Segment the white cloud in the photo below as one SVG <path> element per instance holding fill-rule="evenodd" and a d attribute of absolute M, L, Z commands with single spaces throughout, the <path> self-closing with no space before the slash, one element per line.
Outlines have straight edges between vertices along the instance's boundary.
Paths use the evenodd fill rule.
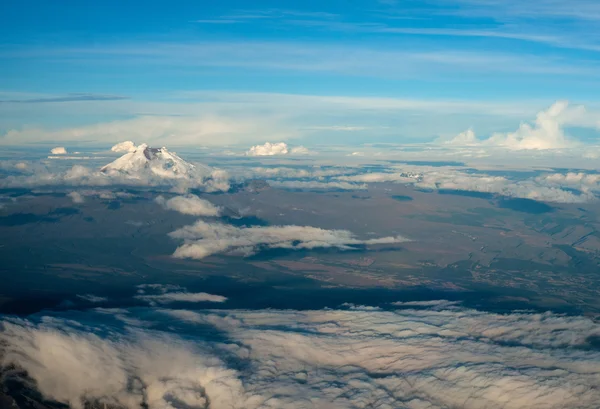
<path fill-rule="evenodd" d="M 179 229 L 169 234 L 172 238 L 183 240 L 184 244 L 176 249 L 173 257 L 201 259 L 214 254 L 223 254 L 249 256 L 267 248 L 292 249 L 337 248 L 343 250 L 353 250 L 358 245 L 394 244 L 409 241 L 401 236 L 362 240 L 358 239 L 350 232 L 346 230 L 329 230 L 306 226 L 283 226 L 249 227 L 241 228 L 226 224 L 198 221 L 194 224 Z"/>
<path fill-rule="evenodd" d="M 50 150 L 50 152 L 51 154 L 56 155 L 63 155 L 67 154 L 67 150 L 63 147 L 56 147 Z"/>
<path fill-rule="evenodd" d="M 549 109 L 538 114 L 534 126 L 523 122 L 517 131 L 506 134 L 495 133 L 486 143 L 506 147 L 510 149 L 558 149 L 573 146 L 574 142 L 568 139 L 561 128 L 560 115 L 566 113 L 568 106 L 567 101 L 559 101 L 552 105 Z"/>
<path fill-rule="evenodd" d="M 246 155 L 251 156 L 265 156 L 284 155 L 288 154 L 288 148 L 287 144 L 282 142 L 278 143 L 273 143 L 267 142 L 263 145 L 252 146 L 249 151 L 247 151 Z"/>
<path fill-rule="evenodd" d="M 19 169 L 20 170 L 24 170 L 28 168 L 28 166 L 27 164 L 23 162 L 20 162 L 15 164 L 15 168 Z"/>
<path fill-rule="evenodd" d="M 466 131 L 462 132 L 453 138 L 449 140 L 445 140 L 441 138 L 435 142 L 451 145 L 462 146 L 470 146 L 477 145 L 481 143 L 477 138 L 474 131 L 471 128 Z"/>
<path fill-rule="evenodd" d="M 591 201 L 595 199 L 593 194 L 585 192 L 579 195 L 544 182 L 544 178 L 530 179 L 519 181 L 513 181 L 501 176 L 491 176 L 483 174 L 471 174 L 447 170 L 427 172 L 414 182 L 414 186 L 427 189 L 437 189 L 474 191 L 497 194 L 508 197 L 524 198 L 541 201 L 563 203 L 582 203 Z"/>
<path fill-rule="evenodd" d="M 134 298 L 153 303 L 167 304 L 173 302 L 213 302 L 220 303 L 225 302 L 228 298 L 219 295 L 215 295 L 202 292 L 198 293 L 174 292 L 167 293 L 156 295 L 139 295 Z"/>
<path fill-rule="evenodd" d="M 227 191 L 230 187 L 228 174 L 224 170 L 212 168 L 201 164 L 190 164 L 165 148 L 160 148 L 153 158 L 147 158 L 144 152 L 148 145 L 142 144 L 133 152 L 129 152 L 97 171 L 80 165 L 75 165 L 69 169 L 55 173 L 46 167 L 36 167 L 27 174 L 13 175 L 0 179 L 0 187 L 62 186 L 111 186 L 115 185 L 138 186 L 169 187 L 174 192 L 183 193 L 193 188 L 201 189 L 208 192 Z"/>
<path fill-rule="evenodd" d="M 74 191 L 69 193 L 68 192 L 67 196 L 70 197 L 73 202 L 73 203 L 78 204 L 84 203 L 85 201 L 84 197 L 81 193 Z"/>
<path fill-rule="evenodd" d="M 580 173 L 542 175 L 538 177 L 519 180 L 513 180 L 503 176 L 491 176 L 484 173 L 471 173 L 449 167 L 411 166 L 397 166 L 406 170 L 402 172 L 377 172 L 335 177 L 335 180 L 358 183 L 368 183 L 391 182 L 402 183 L 424 189 L 443 190 L 459 190 L 490 193 L 508 197 L 523 198 L 541 201 L 561 203 L 583 203 L 595 200 L 596 191 L 600 190 L 599 179 L 596 175 Z M 564 188 L 575 188 L 581 190 L 580 195 Z"/>
<path fill-rule="evenodd" d="M 220 310 L 198 311 L 162 309 L 104 310 L 71 313 L 64 319 L 59 316 L 25 319 L 5 318 L 0 334 L 1 364 L 13 363 L 28 372 L 43 395 L 80 409 L 86 400 L 134 409 L 146 405 L 150 408 L 208 407 L 217 409 L 400 408 L 522 409 L 533 406 L 551 409 L 574 408 L 593 409 L 600 400 L 597 377 L 600 370 L 600 352 L 590 344 L 600 335 L 600 325 L 588 317 L 525 313 L 496 314 L 469 309 L 441 301 L 429 308 L 427 303 L 404 303 L 396 312 L 368 308 L 331 309 L 308 311 L 280 310 Z M 110 323 L 111 316 L 119 322 L 128 322 L 126 329 Z M 215 332 L 223 335 L 215 340 Z"/>
<path fill-rule="evenodd" d="M 126 141 L 118 143 L 111 147 L 111 151 L 116 152 L 131 152 L 135 151 L 136 147 L 136 145 L 131 141 Z"/>
<path fill-rule="evenodd" d="M 155 199 L 157 203 L 167 209 L 173 210 L 185 214 L 200 216 L 220 216 L 221 208 L 214 205 L 209 201 L 202 199 L 195 195 L 190 194 L 185 196 L 177 196 L 167 200 L 162 196 L 160 196 Z"/>
<path fill-rule="evenodd" d="M 565 135 L 564 126 L 576 126 L 594 129 L 600 129 L 600 120 L 598 115 L 591 114 L 582 106 L 569 106 L 568 101 L 557 101 L 547 109 L 538 113 L 534 124 L 522 123 L 516 131 L 507 133 L 494 133 L 490 138 L 483 140 L 478 139 L 472 129 L 466 131 L 449 140 L 440 139 L 436 141 L 447 145 L 466 146 L 495 146 L 515 150 L 536 150 L 569 148 L 579 146 L 579 142 Z"/>

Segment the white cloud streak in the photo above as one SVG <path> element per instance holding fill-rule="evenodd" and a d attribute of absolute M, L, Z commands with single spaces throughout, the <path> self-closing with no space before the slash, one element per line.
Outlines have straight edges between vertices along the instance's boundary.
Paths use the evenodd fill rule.
<path fill-rule="evenodd" d="M 344 250 L 352 250 L 359 245 L 395 244 L 409 241 L 401 236 L 362 240 L 358 239 L 350 232 L 346 230 L 329 230 L 307 226 L 285 226 L 249 227 L 241 228 L 226 224 L 197 221 L 195 224 L 181 228 L 169 234 L 174 239 L 184 240 L 184 244 L 177 248 L 173 257 L 201 259 L 214 254 L 223 254 L 247 256 L 254 254 L 263 249 L 285 249 L 296 250 L 300 249 L 333 248 Z"/>
<path fill-rule="evenodd" d="M 153 303 L 165 304 L 175 302 L 189 302 L 193 303 L 200 302 L 212 302 L 221 303 L 226 301 L 227 297 L 202 292 L 198 293 L 176 292 L 167 293 L 156 295 L 138 295 L 134 297 L 137 299 Z"/>

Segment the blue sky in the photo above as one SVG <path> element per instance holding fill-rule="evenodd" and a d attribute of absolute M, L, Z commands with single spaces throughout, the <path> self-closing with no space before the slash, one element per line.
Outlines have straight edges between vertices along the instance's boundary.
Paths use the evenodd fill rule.
<path fill-rule="evenodd" d="M 5 22 L 0 28 L 0 133 L 34 128 L 40 130 L 40 141 L 57 135 L 42 132 L 136 119 L 141 116 L 218 118 L 222 121 L 262 117 L 268 123 L 250 128 L 267 136 L 286 138 L 331 138 L 332 143 L 423 140 L 475 127 L 485 134 L 513 129 L 555 101 L 565 99 L 591 107 L 597 106 L 600 87 L 600 2 L 589 0 L 525 2 L 514 0 L 336 1 L 145 1 L 58 1 L 4 1 L 0 7 Z M 314 112 L 291 98 L 300 96 L 361 99 L 363 108 Z M 337 127 L 370 128 L 368 136 L 358 132 L 340 137 L 338 132 L 314 134 L 314 128 Z M 373 98 L 418 105 L 419 109 L 381 107 L 373 114 Z M 439 104 L 458 103 L 453 110 L 439 110 Z M 89 142 L 104 140 L 98 130 Z M 287 101 L 289 111 L 280 111 L 282 98 Z M 297 116 L 289 114 L 298 103 Z M 433 118 L 442 124 L 430 126 Z M 309 136 L 303 129 L 313 129 Z"/>

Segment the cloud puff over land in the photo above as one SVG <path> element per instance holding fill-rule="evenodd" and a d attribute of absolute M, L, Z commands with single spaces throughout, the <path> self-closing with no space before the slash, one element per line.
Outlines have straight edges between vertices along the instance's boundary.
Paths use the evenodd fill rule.
<path fill-rule="evenodd" d="M 191 195 L 177 196 L 167 200 L 162 196 L 156 197 L 155 201 L 166 209 L 173 210 L 185 214 L 200 216 L 218 216 L 222 210 L 207 200 L 202 199 L 195 195 Z"/>
<path fill-rule="evenodd" d="M 600 353 L 593 345 L 600 335 L 600 325 L 589 318 L 527 313 L 495 314 L 464 308 L 448 302 L 401 304 L 389 311 L 364 307 L 307 311 L 280 310 L 209 310 L 199 311 L 145 308 L 109 310 L 72 311 L 26 319 L 4 318 L 0 335 L 0 364 L 13 364 L 26 370 L 44 396 L 80 409 L 86 401 L 110 404 L 133 409 L 144 405 L 149 408 L 280 409 L 337 408 L 411 409 L 434 408 L 494 409 L 541 408 L 596 408 L 600 393 L 597 387 L 600 370 Z"/>
<path fill-rule="evenodd" d="M 56 155 L 63 155 L 67 154 L 67 150 L 63 147 L 56 147 L 50 150 L 50 152 L 51 154 Z"/>
<path fill-rule="evenodd" d="M 248 256 L 256 253 L 264 249 L 288 249 L 295 250 L 300 249 L 333 248 L 344 250 L 352 250 L 361 245 L 393 244 L 409 241 L 401 236 L 362 240 L 358 239 L 350 232 L 346 230 L 329 230 L 307 226 L 267 226 L 239 227 L 218 223 L 209 223 L 198 220 L 195 224 L 183 227 L 171 233 L 170 237 L 185 241 L 174 253 L 174 257 L 201 259 L 214 254 L 224 254 Z"/>

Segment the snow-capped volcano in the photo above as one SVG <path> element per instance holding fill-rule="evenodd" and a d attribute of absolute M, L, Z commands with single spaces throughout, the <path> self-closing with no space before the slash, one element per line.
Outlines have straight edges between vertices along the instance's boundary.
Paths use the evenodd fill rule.
<path fill-rule="evenodd" d="M 122 174 L 133 177 L 140 177 L 148 174 L 162 178 L 187 178 L 199 176 L 207 176 L 212 173 L 212 169 L 207 166 L 196 166 L 187 162 L 174 153 L 168 151 L 166 147 L 158 148 L 152 148 L 145 144 L 141 144 L 132 151 L 125 154 L 119 158 L 101 168 L 101 171 L 108 174 Z"/>

